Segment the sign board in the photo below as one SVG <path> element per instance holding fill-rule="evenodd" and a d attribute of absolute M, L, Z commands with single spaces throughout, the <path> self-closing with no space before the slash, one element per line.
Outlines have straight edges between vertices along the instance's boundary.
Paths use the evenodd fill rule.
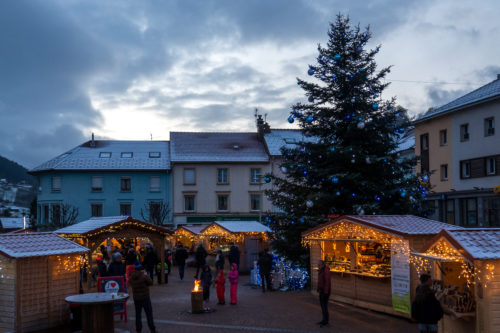
<path fill-rule="evenodd" d="M 391 239 L 391 277 L 392 299 L 393 310 L 411 315 L 410 283 L 410 265 L 409 261 L 410 253 L 410 249 L 408 240 L 400 239 Z"/>
<path fill-rule="evenodd" d="M 98 292 L 105 292 L 112 293 L 125 292 L 125 281 L 123 276 L 113 276 L 111 277 L 98 277 L 97 284 Z M 125 321 L 127 321 L 126 308 L 126 302 L 114 302 L 114 315 L 125 315 Z"/>

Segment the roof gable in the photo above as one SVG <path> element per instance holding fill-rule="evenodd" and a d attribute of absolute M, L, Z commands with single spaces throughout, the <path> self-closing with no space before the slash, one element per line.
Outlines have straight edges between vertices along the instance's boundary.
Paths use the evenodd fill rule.
<path fill-rule="evenodd" d="M 215 221 L 201 231 L 201 234 L 208 235 L 215 233 L 220 233 L 228 235 L 232 233 L 257 233 L 261 232 L 264 233 L 268 232 L 272 232 L 270 228 L 256 221 Z"/>
<path fill-rule="evenodd" d="M 0 254 L 9 258 L 18 258 L 42 256 L 58 255 L 63 254 L 84 253 L 90 250 L 58 235 L 50 232 L 44 233 L 34 233 L 16 233 L 0 234 Z"/>

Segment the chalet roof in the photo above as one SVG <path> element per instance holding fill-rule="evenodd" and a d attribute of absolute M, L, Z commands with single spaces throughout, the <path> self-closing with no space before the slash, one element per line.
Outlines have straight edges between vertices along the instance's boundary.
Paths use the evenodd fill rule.
<path fill-rule="evenodd" d="M 411 215 L 345 215 L 332 220 L 326 223 L 311 229 L 303 233 L 302 236 L 305 237 L 318 231 L 334 224 L 346 221 L 359 224 L 379 230 L 379 231 L 393 233 L 399 235 L 428 235 L 437 234 L 444 229 L 462 229 L 462 227 L 452 225 L 424 218 Z"/>
<path fill-rule="evenodd" d="M 210 226 L 217 225 L 228 231 L 232 233 L 260 232 L 272 232 L 270 228 L 257 221 L 216 221 L 209 225 L 204 228 L 205 230 Z M 203 229 L 202 231 L 201 233 L 203 233 Z"/>
<path fill-rule="evenodd" d="M 94 148 L 91 141 L 86 142 L 30 170 L 31 173 L 56 170 L 131 170 L 166 170 L 170 169 L 169 149 L 169 141 L 128 141 L 106 140 L 96 140 Z"/>
<path fill-rule="evenodd" d="M 473 91 L 450 102 L 423 115 L 417 119 L 414 123 L 418 123 L 446 114 L 460 110 L 470 106 L 489 101 L 500 97 L 500 79 L 497 79 Z"/>
<path fill-rule="evenodd" d="M 442 237 L 446 239 L 459 250 L 469 259 L 487 260 L 500 259 L 500 228 L 466 228 L 468 229 L 445 230 L 436 236 L 427 244 L 426 249 L 429 248 Z"/>
<path fill-rule="evenodd" d="M 24 228 L 24 217 L 16 217 L 12 218 L 8 217 L 1 217 L 0 220 L 0 227 L 4 229 L 19 229 Z M 29 226 L 29 218 L 26 218 L 26 225 Z"/>
<path fill-rule="evenodd" d="M 103 229 L 113 226 L 121 224 L 134 223 L 139 223 L 145 226 L 156 229 L 160 233 L 170 234 L 172 232 L 165 228 L 158 226 L 153 225 L 142 221 L 136 220 L 131 217 L 125 216 L 112 216 L 110 217 L 93 217 L 88 220 L 84 221 L 56 230 L 55 233 L 64 235 L 68 235 L 72 234 L 84 236 L 87 234 L 91 234 Z"/>
<path fill-rule="evenodd" d="M 47 232 L 45 233 L 16 233 L 0 234 L 0 255 L 10 258 L 19 258 L 44 256 L 79 253 L 84 253 L 90 250 L 60 236 L 51 232 Z"/>
<path fill-rule="evenodd" d="M 186 230 L 196 235 L 199 235 L 201 231 L 202 230 L 207 226 L 205 225 L 178 225 L 177 229 L 175 230 L 181 229 L 181 228 Z"/>
<path fill-rule="evenodd" d="M 259 141 L 257 133 L 235 132 L 170 132 L 171 162 L 267 162 L 269 159 L 264 146 L 263 142 Z"/>

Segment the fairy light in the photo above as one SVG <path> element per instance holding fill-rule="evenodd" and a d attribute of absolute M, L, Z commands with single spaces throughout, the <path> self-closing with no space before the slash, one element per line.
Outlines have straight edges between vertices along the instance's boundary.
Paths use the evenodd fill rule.
<path fill-rule="evenodd" d="M 269 238 L 267 232 L 238 232 L 232 233 L 224 229 L 217 225 L 213 224 L 208 227 L 201 232 L 200 238 L 207 239 L 212 241 L 219 240 L 237 243 L 243 243 L 246 237 L 258 238 L 266 242 L 270 239 Z"/>
<path fill-rule="evenodd" d="M 87 261 L 84 255 L 83 256 L 79 255 L 64 256 L 62 255 L 51 256 L 55 260 L 54 273 L 55 276 L 62 275 L 67 273 L 71 273 L 79 271 L 84 265 Z"/>
<path fill-rule="evenodd" d="M 371 228 L 366 227 L 352 222 L 342 221 L 342 222 L 323 228 L 303 237 L 302 244 L 308 246 L 313 242 L 320 240 L 362 240 L 385 241 L 390 241 L 390 239 L 396 237 L 385 233 L 383 233 Z"/>

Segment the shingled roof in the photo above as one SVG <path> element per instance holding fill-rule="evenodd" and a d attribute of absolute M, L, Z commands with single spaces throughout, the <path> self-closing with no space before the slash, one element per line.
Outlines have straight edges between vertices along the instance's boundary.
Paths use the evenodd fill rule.
<path fill-rule="evenodd" d="M 97 140 L 95 141 L 89 141 L 70 150 L 38 166 L 30 171 L 30 173 L 35 173 L 54 170 L 156 170 L 166 170 L 170 169 L 169 149 L 169 141 L 127 141 L 105 140 Z"/>
<path fill-rule="evenodd" d="M 44 256 L 79 253 L 84 253 L 90 250 L 89 249 L 62 237 L 50 232 L 42 233 L 34 233 L 16 233 L 0 234 L 0 254 L 8 258 L 19 258 Z"/>
<path fill-rule="evenodd" d="M 305 138 L 303 134 L 300 130 L 290 129 L 272 129 L 270 133 L 265 133 L 264 138 L 265 142 L 270 155 L 273 156 L 281 156 L 281 147 L 291 148 L 295 148 L 295 145 L 297 142 L 304 141 Z"/>
<path fill-rule="evenodd" d="M 500 79 L 497 79 L 473 91 L 450 102 L 423 115 L 414 121 L 414 123 L 419 123 L 439 116 L 460 110 L 465 108 L 471 106 L 489 101 L 500 98 Z"/>
<path fill-rule="evenodd" d="M 269 159 L 264 147 L 264 143 L 258 139 L 257 133 L 235 132 L 230 132 L 226 133 L 220 132 L 170 132 L 171 162 L 267 162 Z"/>

